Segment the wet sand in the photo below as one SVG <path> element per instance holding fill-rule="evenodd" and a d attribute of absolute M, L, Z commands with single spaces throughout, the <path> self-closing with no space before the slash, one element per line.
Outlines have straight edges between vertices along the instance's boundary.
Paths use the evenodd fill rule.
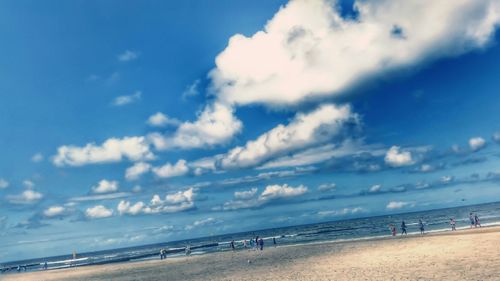
<path fill-rule="evenodd" d="M 47 281 L 52 280 L 95 281 L 108 280 L 141 281 L 164 280 L 337 280 L 500 280 L 500 227 L 485 228 L 407 237 L 387 238 L 350 242 L 334 242 L 266 248 L 262 251 L 247 251 L 225 252 L 196 256 L 130 263 L 93 266 L 40 272 L 13 274 L 0 276 L 0 280 L 13 281 Z"/>

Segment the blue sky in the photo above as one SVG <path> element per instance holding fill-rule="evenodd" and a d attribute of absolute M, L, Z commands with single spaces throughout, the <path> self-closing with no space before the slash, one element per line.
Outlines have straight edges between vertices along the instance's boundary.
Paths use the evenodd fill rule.
<path fill-rule="evenodd" d="M 0 34 L 2 42 L 0 72 L 0 261 L 138 245 L 230 232 L 496 201 L 500 193 L 500 141 L 498 79 L 500 55 L 499 38 L 500 6 L 494 1 L 436 1 L 427 6 L 417 1 L 334 2 L 302 1 L 192 1 L 172 2 L 74 1 L 56 4 L 31 1 L 5 1 L 0 4 Z"/>

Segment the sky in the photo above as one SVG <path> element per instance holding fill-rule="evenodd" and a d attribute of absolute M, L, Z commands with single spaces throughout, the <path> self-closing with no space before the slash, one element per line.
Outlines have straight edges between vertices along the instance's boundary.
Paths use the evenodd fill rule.
<path fill-rule="evenodd" d="M 499 109 L 500 35 L 500 4 L 493 0 L 431 1 L 306 1 L 82 1 L 0 1 L 0 205 L 0 262 L 20 259 L 132 246 L 259 229 L 492 202 L 500 199 L 500 128 Z"/>

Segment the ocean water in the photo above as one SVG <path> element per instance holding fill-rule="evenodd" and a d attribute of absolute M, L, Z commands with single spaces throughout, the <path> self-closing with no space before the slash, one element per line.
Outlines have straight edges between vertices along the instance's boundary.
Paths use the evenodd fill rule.
<path fill-rule="evenodd" d="M 278 246 L 311 243 L 327 241 L 339 241 L 360 240 L 378 237 L 387 237 L 391 236 L 388 226 L 393 223 L 398 229 L 403 219 L 406 223 L 409 235 L 419 235 L 418 220 L 421 219 L 424 223 L 426 232 L 437 232 L 450 231 L 449 218 L 455 218 L 457 225 L 457 229 L 470 228 L 469 213 L 473 212 L 479 215 L 482 226 L 500 225 L 500 202 L 486 204 L 409 213 L 319 223 L 261 230 L 222 235 L 156 244 L 86 253 L 78 253 L 77 258 L 73 259 L 72 255 L 56 256 L 9 262 L 0 265 L 0 272 L 4 274 L 22 271 L 30 271 L 45 270 L 45 263 L 48 270 L 61 268 L 123 262 L 130 262 L 151 259 L 159 259 L 159 252 L 162 248 L 167 250 L 167 258 L 185 255 L 185 249 L 188 244 L 191 250 L 191 255 L 197 255 L 223 251 L 230 251 L 230 241 L 235 240 L 236 250 L 244 249 L 243 241 L 252 239 L 257 235 L 264 239 L 264 247 L 273 246 L 274 237 Z"/>

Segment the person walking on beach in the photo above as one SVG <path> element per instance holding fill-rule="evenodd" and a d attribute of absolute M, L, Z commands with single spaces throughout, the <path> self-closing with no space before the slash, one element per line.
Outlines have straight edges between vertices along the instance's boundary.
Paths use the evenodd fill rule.
<path fill-rule="evenodd" d="M 248 246 L 247 244 L 247 242 L 246 238 L 243 242 L 243 245 L 246 250 Z"/>
<path fill-rule="evenodd" d="M 191 249 L 190 245 L 187 245 L 185 249 L 185 255 L 187 256 L 191 254 Z"/>
<path fill-rule="evenodd" d="M 456 231 L 456 222 L 454 218 L 450 218 L 450 223 L 451 229 L 452 231 Z"/>
<path fill-rule="evenodd" d="M 262 252 L 264 245 L 264 241 L 261 237 L 258 241 L 259 247 L 260 245 L 260 249 Z"/>
<path fill-rule="evenodd" d="M 250 248 L 253 250 L 255 250 L 255 247 L 253 238 L 251 239 L 250 240 Z"/>
<path fill-rule="evenodd" d="M 475 222 L 475 216 L 474 218 L 472 211 L 469 216 L 470 222 L 470 228 L 474 228 L 472 227 L 476 225 Z"/>
<path fill-rule="evenodd" d="M 477 226 L 481 227 L 480 220 L 479 222 L 479 218 L 476 213 L 474 217 L 475 227 L 479 227 Z"/>
<path fill-rule="evenodd" d="M 425 228 L 423 221 L 420 219 L 419 220 L 419 227 L 421 234 L 424 234 Z"/>
<path fill-rule="evenodd" d="M 405 234 L 406 236 L 407 234 L 407 227 L 404 220 L 403 220 L 401 224 L 401 232 L 402 230 L 401 235 Z"/>
<path fill-rule="evenodd" d="M 230 246 L 233 251 L 235 250 L 235 243 L 233 239 L 230 243 Z"/>
<path fill-rule="evenodd" d="M 47 270 L 48 268 L 48 264 L 46 260 L 44 263 L 44 270 Z"/>
<path fill-rule="evenodd" d="M 277 238 L 273 237 L 273 244 L 275 248 L 277 245 L 276 239 Z"/>

